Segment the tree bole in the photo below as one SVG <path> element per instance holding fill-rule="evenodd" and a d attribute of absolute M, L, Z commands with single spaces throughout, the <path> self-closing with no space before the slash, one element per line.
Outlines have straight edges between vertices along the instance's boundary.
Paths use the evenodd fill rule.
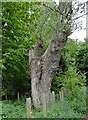
<path fill-rule="evenodd" d="M 42 94 L 45 93 L 47 102 L 47 104 L 50 98 L 51 83 L 53 78 L 53 76 L 59 65 L 59 61 L 61 56 L 61 54 L 63 50 L 67 39 L 65 34 L 60 33 L 60 32 L 61 31 L 57 32 L 55 36 L 52 40 L 44 54 L 42 56 L 41 51 L 42 49 L 40 44 L 42 43 L 38 42 L 37 42 L 33 51 L 32 49 L 29 53 L 29 58 L 31 74 L 31 81 L 32 97 L 34 106 L 37 110 L 39 107 L 41 103 L 42 105 Z"/>

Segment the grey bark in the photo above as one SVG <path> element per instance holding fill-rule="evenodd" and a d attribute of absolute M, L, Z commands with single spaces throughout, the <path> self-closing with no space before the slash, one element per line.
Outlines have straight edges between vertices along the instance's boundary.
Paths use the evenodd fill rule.
<path fill-rule="evenodd" d="M 35 108 L 38 109 L 43 100 L 42 99 L 43 92 L 46 96 L 46 100 L 47 100 L 46 102 L 48 103 L 50 97 L 51 91 L 50 92 L 51 86 L 51 84 L 53 76 L 59 65 L 60 58 L 67 40 L 67 35 L 68 37 L 66 30 L 65 33 L 62 31 L 62 26 L 58 23 L 56 28 L 56 32 L 55 35 L 51 41 L 48 47 L 43 55 L 41 53 L 42 48 L 41 45 L 40 41 L 36 42 L 36 44 L 34 50 L 30 50 L 29 53 L 29 58 L 31 73 L 31 85 L 32 93 L 33 103 Z"/>
<path fill-rule="evenodd" d="M 32 96 L 34 105 L 36 109 L 39 108 L 40 103 L 40 99 L 39 94 L 40 96 L 39 91 L 39 83 L 41 75 L 41 48 L 39 47 L 39 43 L 37 43 L 34 50 L 31 50 L 29 53 L 29 58 L 31 73 L 31 82 Z"/>
<path fill-rule="evenodd" d="M 29 57 L 31 73 L 31 85 L 32 93 L 33 103 L 36 109 L 38 109 L 40 105 L 42 102 L 42 94 L 44 93 L 46 94 L 46 98 L 47 102 L 48 103 L 50 95 L 51 84 L 53 76 L 53 75 L 57 69 L 59 65 L 59 61 L 61 56 L 61 54 L 64 48 L 67 38 L 67 36 L 65 34 L 61 33 L 61 32 L 58 27 L 59 27 L 58 25 L 56 32 L 56 34 L 50 43 L 47 49 L 43 55 L 41 55 L 41 50 L 42 48 L 40 47 L 40 43 L 36 43 L 35 49 L 30 51 L 29 53 Z"/>

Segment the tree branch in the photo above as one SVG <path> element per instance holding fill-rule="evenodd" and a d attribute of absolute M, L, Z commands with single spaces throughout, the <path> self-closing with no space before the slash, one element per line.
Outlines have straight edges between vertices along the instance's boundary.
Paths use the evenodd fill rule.
<path fill-rule="evenodd" d="M 73 19 L 71 20 L 75 20 L 80 18 L 88 14 L 88 13 L 86 13 Z"/>
<path fill-rule="evenodd" d="M 53 9 L 45 4 L 42 5 L 50 9 L 51 11 L 56 12 L 60 14 L 65 18 L 67 19 L 67 18 L 62 12 L 62 11 L 58 5 L 58 9 L 56 10 Z M 80 18 L 88 14 L 88 13 L 86 13 L 82 15 L 72 19 L 73 20 L 79 19 Z M 67 8 L 65 5 L 65 10 Z M 76 14 L 78 12 L 77 10 Z M 68 5 L 68 4 L 67 3 L 67 5 Z"/>

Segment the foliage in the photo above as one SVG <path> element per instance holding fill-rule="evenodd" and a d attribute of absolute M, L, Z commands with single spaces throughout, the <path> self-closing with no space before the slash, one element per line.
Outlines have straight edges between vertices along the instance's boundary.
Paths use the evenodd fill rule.
<path fill-rule="evenodd" d="M 77 52 L 80 48 L 80 43 L 77 41 L 73 39 L 71 39 L 69 38 L 67 42 L 65 47 L 65 51 L 64 56 L 67 62 L 68 67 L 69 65 L 74 67 L 74 65 L 76 61 L 75 58 L 76 60 L 76 56 Z"/>
<path fill-rule="evenodd" d="M 51 105 L 50 104 L 47 108 L 47 118 L 81 118 L 85 116 L 86 107 L 85 102 L 82 101 L 81 104 L 77 99 L 74 101 L 66 101 L 66 100 L 62 102 L 57 100 L 58 101 L 52 109 Z M 25 100 L 23 99 L 19 101 L 13 101 L 15 102 L 9 101 L 3 101 L 2 108 L 2 112 L 1 116 L 4 118 L 26 118 L 26 113 Z M 37 112 L 33 107 L 32 110 L 32 117 L 35 118 L 43 118 L 42 106 Z"/>
<path fill-rule="evenodd" d="M 2 94 L 7 96 L 8 98 L 9 99 L 16 98 L 18 91 L 21 95 L 25 95 L 26 92 L 29 92 L 31 81 L 30 83 L 29 69 L 28 54 L 29 50 L 33 48 L 36 41 L 41 40 L 44 46 L 44 48 L 43 52 L 45 51 L 47 47 L 55 32 L 55 26 L 57 22 L 58 18 L 56 12 L 56 11 L 51 10 L 56 7 L 55 4 L 49 3 L 48 2 L 48 7 L 45 7 L 42 2 L 9 2 L 3 2 L 2 5 L 2 43 L 3 51 L 2 49 L 3 55 L 2 60 L 0 60 L 0 67 L 2 62 L 3 62 L 2 68 L 3 72 L 2 71 L 3 79 L 2 90 L 3 88 Z M 88 47 L 86 43 L 80 43 L 74 40 L 70 39 L 68 39 L 64 52 L 61 57 L 59 69 L 55 75 L 53 80 L 52 83 L 52 90 L 54 90 L 57 95 L 57 102 L 53 109 L 49 105 L 48 108 L 47 113 L 49 118 L 74 118 L 72 117 L 78 118 L 85 116 L 86 100 L 85 75 L 87 79 L 88 78 L 87 73 L 88 75 Z M 25 100 L 21 100 L 19 101 L 3 101 L 3 105 L 2 112 L 1 116 L 4 118 L 25 118 L 26 116 Z M 39 111 L 37 111 L 33 108 L 32 112 L 33 112 L 34 119 L 35 118 L 43 117 L 42 109 L 41 107 Z M 63 87 L 65 94 L 65 101 L 61 102 L 60 100 L 59 102 L 59 92 Z M 63 18 L 64 22 L 62 23 L 63 27 L 66 27 L 65 19 Z M 69 23 L 67 27 L 71 27 L 71 23 Z M 79 69 L 81 72 L 76 73 Z M 1 51 L 1 47 L 0 45 L 0 49 Z M 52 9 L 49 8 L 51 7 Z M 61 19 L 60 17 L 59 20 Z"/>
<path fill-rule="evenodd" d="M 28 14 L 27 12 L 29 8 L 29 5 L 26 3 L 22 3 L 6 2 L 2 3 L 2 36 L 3 40 L 2 43 L 3 51 L 2 49 L 3 54 L 3 58 L 2 61 L 4 66 L 2 70 L 4 71 L 2 73 L 3 77 L 3 86 L 2 84 L 3 91 L 3 95 L 16 95 L 17 92 L 21 92 L 19 93 L 22 94 L 30 89 L 29 80 L 29 73 L 28 68 L 29 70 L 28 63 L 28 51 L 30 47 L 31 44 L 30 43 L 27 39 L 28 39 L 30 34 L 26 31 L 29 30 L 28 23 Z"/>
<path fill-rule="evenodd" d="M 63 89 L 64 91 L 65 99 L 69 100 L 69 101 L 73 100 L 73 102 L 76 98 L 77 99 L 80 101 L 84 101 L 86 98 L 86 86 L 85 88 L 86 83 L 84 82 L 86 82 L 85 77 L 81 72 L 81 74 L 77 74 L 75 69 L 71 68 L 69 68 L 69 70 L 64 74 L 66 75 L 61 75 L 58 73 L 57 75 L 59 76 L 55 76 L 55 78 L 53 82 L 53 87 L 52 88 L 56 93 L 58 95 L 60 90 Z"/>
<path fill-rule="evenodd" d="M 30 90 L 30 85 L 29 66 L 28 55 L 29 49 L 33 48 L 36 41 L 40 40 L 42 39 L 44 46 L 44 50 L 46 48 L 54 33 L 54 27 L 57 20 L 56 14 L 53 12 L 51 12 L 45 8 L 41 2 L 18 2 L 3 2 L 2 5 L 2 39 L 3 39 L 2 43 L 3 51 L 2 49 L 3 54 L 3 58 L 0 62 L 1 63 L 2 62 L 3 63 L 2 67 L 3 83 L 2 87 L 3 89 L 3 95 L 8 95 L 8 96 L 12 95 L 16 97 L 17 92 L 18 92 L 21 94 L 19 95 L 24 94 Z M 46 35 L 48 30 L 49 33 L 47 37 Z M 51 4 L 53 8 L 53 4 L 51 2 Z M 53 16 L 53 20 L 52 18 Z M 42 27 L 42 31 L 41 29 Z"/>
<path fill-rule="evenodd" d="M 82 74 L 80 74 L 80 75 L 76 73 L 76 70 L 74 70 L 71 68 L 70 67 L 69 71 L 66 72 L 66 74 L 63 79 L 63 86 L 65 94 L 65 96 L 70 102 L 72 100 L 73 102 L 76 98 L 81 104 L 81 101 L 85 101 L 86 99 L 86 93 L 85 80 L 85 76 Z"/>
<path fill-rule="evenodd" d="M 59 67 L 55 75 L 54 74 L 54 78 L 53 78 L 51 87 L 52 91 L 55 91 L 55 93 L 59 93 L 58 92 L 61 88 L 63 85 L 62 84 L 63 80 L 62 82 L 63 78 L 63 77 L 68 69 L 67 62 L 64 55 L 62 55 L 59 63 Z"/>
<path fill-rule="evenodd" d="M 2 118 L 25 118 L 26 117 L 26 113 L 25 102 L 24 100 L 14 102 L 10 101 L 7 101 L 7 100 L 3 102 L 2 105 L 2 115 L 1 113 Z"/>
<path fill-rule="evenodd" d="M 80 43 L 74 40 L 70 39 L 69 38 L 65 47 L 64 53 L 63 53 L 60 61 L 60 65 L 58 71 L 56 73 L 52 82 L 52 90 L 54 90 L 57 94 L 58 92 L 61 88 L 62 87 L 64 86 L 64 81 L 66 85 L 67 83 L 67 87 L 68 89 L 70 85 L 70 88 L 72 84 L 74 89 L 75 88 L 75 84 L 80 85 L 81 83 L 84 87 L 86 81 L 85 80 L 85 75 L 81 74 L 83 73 L 77 74 L 77 70 L 75 65 L 77 60 L 77 59 L 76 57 L 78 52 L 81 48 L 81 44 L 82 44 L 84 43 Z"/>
<path fill-rule="evenodd" d="M 3 91 L 3 95 L 16 96 L 17 92 L 18 92 L 21 94 L 19 95 L 24 94 L 30 90 L 30 83 L 29 68 L 28 55 L 29 49 L 33 48 L 36 41 L 41 40 L 42 40 L 44 47 L 43 53 L 44 52 L 49 43 L 53 36 L 55 32 L 55 26 L 58 20 L 60 20 L 62 21 L 61 16 L 59 16 L 59 19 L 58 19 L 57 14 L 58 6 L 56 6 L 56 4 L 52 2 L 46 4 L 42 2 L 24 2 L 26 3 L 18 2 L 3 2 L 2 5 L 2 36 L 3 42 L 2 40 L 3 54 L 3 58 L 4 59 L 0 60 L 0 63 L 3 62 L 2 68 L 3 72 L 3 86 L 2 84 Z M 73 41 L 74 40 L 70 40 L 67 42 L 66 49 L 64 52 L 64 56 L 63 54 L 62 57 L 60 61 L 60 69 L 57 73 L 58 74 L 59 71 L 60 74 L 56 76 L 55 80 L 55 84 L 53 79 L 53 90 L 57 85 L 60 89 L 60 85 L 58 86 L 58 78 L 57 78 L 59 75 L 59 77 L 62 82 L 63 75 L 66 72 L 69 65 L 75 62 L 75 55 L 77 48 L 78 50 L 77 42 Z M 66 22 L 64 18 L 63 18 L 63 26 L 66 25 L 64 22 Z M 48 32 L 49 34 L 46 33 Z"/>
<path fill-rule="evenodd" d="M 86 42 L 84 42 L 84 43 L 79 46 L 81 46 L 79 50 L 77 51 L 76 60 L 76 64 L 75 62 L 77 69 L 77 70 L 80 74 L 80 71 L 85 74 L 87 82 L 86 80 L 87 86 L 88 84 L 88 43 Z"/>

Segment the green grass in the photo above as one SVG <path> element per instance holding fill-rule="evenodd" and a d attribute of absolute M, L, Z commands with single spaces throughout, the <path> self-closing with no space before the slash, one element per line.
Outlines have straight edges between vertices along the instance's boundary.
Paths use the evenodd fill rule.
<path fill-rule="evenodd" d="M 2 107 L 2 117 L 5 118 L 25 118 L 26 116 L 26 112 L 25 101 L 24 100 L 18 101 L 12 102 L 14 101 L 9 101 L 5 100 L 4 102 L 3 100 Z"/>
<path fill-rule="evenodd" d="M 81 118 L 85 116 L 86 110 L 86 106 L 85 102 L 79 102 L 78 104 L 78 102 L 74 100 L 75 101 L 69 101 L 71 102 L 65 101 L 64 102 L 58 101 L 52 109 L 52 106 L 50 105 L 48 106 L 47 111 L 47 118 Z M 1 114 L 2 118 L 26 118 L 26 103 L 25 101 L 27 100 L 23 99 L 19 101 L 13 101 L 15 102 L 11 101 L 3 101 L 2 106 L 2 112 Z M 43 118 L 42 107 L 37 111 L 33 108 L 32 109 L 32 114 L 33 118 Z"/>

